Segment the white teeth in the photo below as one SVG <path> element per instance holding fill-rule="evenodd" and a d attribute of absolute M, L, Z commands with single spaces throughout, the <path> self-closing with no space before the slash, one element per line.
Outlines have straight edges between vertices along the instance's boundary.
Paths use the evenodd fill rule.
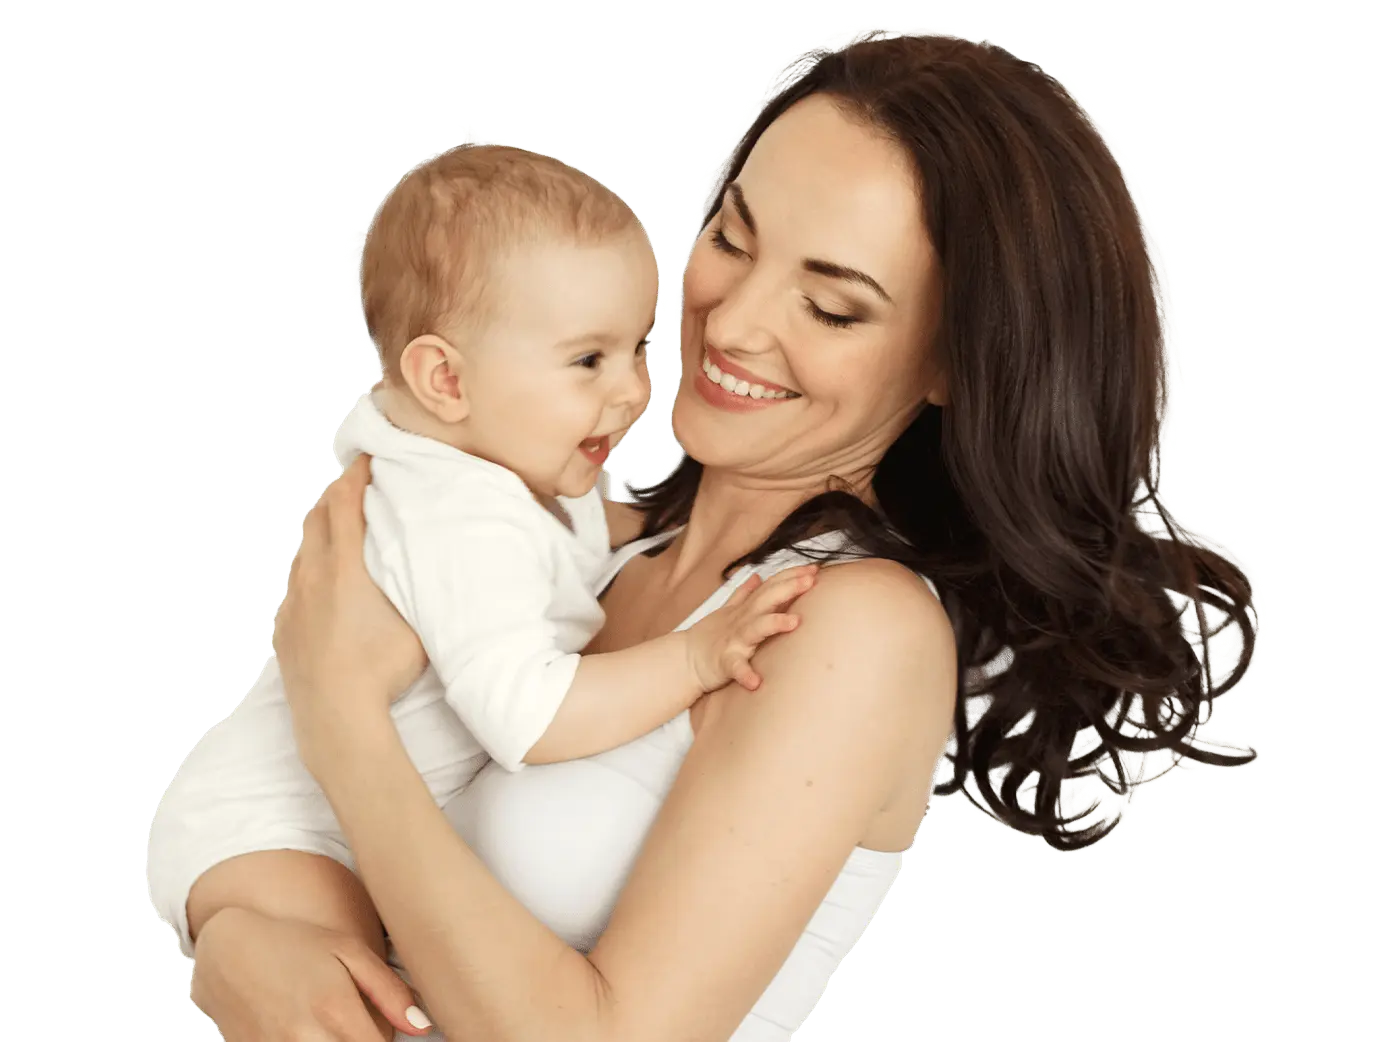
<path fill-rule="evenodd" d="M 704 356 L 702 363 L 703 370 L 709 380 L 719 385 L 728 392 L 757 400 L 766 399 L 785 399 L 797 396 L 786 391 L 777 391 L 739 379 L 730 374 L 724 373 L 708 358 Z"/>

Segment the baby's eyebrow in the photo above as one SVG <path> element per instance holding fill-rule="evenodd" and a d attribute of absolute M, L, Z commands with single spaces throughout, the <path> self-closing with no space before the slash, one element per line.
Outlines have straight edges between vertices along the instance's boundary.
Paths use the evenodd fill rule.
<path fill-rule="evenodd" d="M 602 346 L 613 344 L 617 338 L 611 333 L 590 332 L 560 342 L 556 345 L 558 349 L 571 348 L 592 344 Z"/>

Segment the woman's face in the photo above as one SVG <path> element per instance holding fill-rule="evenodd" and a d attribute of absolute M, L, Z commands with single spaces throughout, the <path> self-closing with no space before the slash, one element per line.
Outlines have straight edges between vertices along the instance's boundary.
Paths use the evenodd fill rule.
<path fill-rule="evenodd" d="M 793 105 L 765 131 L 694 247 L 684 277 L 682 344 L 683 377 L 674 407 L 673 431 L 686 452 L 705 465 L 778 487 L 817 486 L 832 474 L 857 482 L 866 476 L 927 400 L 943 402 L 943 379 L 928 354 L 938 315 L 937 261 L 925 230 L 913 170 L 898 144 L 846 116 L 826 96 L 813 96 Z"/>

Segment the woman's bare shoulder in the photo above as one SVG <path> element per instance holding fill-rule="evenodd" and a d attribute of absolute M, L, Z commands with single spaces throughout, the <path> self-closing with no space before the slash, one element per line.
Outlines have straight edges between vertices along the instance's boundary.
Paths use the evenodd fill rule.
<path fill-rule="evenodd" d="M 799 627 L 762 645 L 751 662 L 764 679 L 758 699 L 731 688 L 713 694 L 704 729 L 718 730 L 768 727 L 773 732 L 790 728 L 795 717 L 798 729 L 846 738 L 849 726 L 874 745 L 907 730 L 945 731 L 950 727 L 956 687 L 956 650 L 952 627 L 942 605 L 921 576 L 896 563 L 876 558 L 823 567 L 815 587 L 786 609 L 800 617 Z M 870 728 L 853 726 L 853 721 L 869 717 L 891 724 L 889 731 L 877 739 Z M 776 719 L 775 704 L 787 701 L 790 718 Z"/>
<path fill-rule="evenodd" d="M 953 652 L 954 643 L 951 624 L 934 591 L 922 576 L 896 562 L 875 558 L 823 566 L 813 590 L 801 598 L 799 603 L 805 611 L 812 610 L 828 622 L 843 621 L 842 630 L 855 642 L 871 639 L 929 645 L 937 655 Z"/>

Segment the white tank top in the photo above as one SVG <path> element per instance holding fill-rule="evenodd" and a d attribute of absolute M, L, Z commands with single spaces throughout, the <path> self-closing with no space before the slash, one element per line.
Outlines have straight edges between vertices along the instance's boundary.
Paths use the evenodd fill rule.
<path fill-rule="evenodd" d="M 649 830 L 694 738 L 689 714 L 685 712 L 629 744 L 590 757 L 547 765 L 533 765 L 513 774 L 490 762 L 444 811 L 456 830 L 508 891 L 573 948 L 588 953 L 603 931 Z M 901 854 L 855 848 L 779 972 L 732 1037 L 732 1042 L 787 1042 L 815 1005 L 837 965 L 863 932 L 900 869 Z M 683 630 L 719 606 L 754 572 L 767 579 L 778 571 L 813 560 L 793 548 L 778 552 L 758 567 L 743 566 L 675 629 Z M 604 589 L 627 562 L 644 550 L 676 536 L 674 531 L 629 543 L 616 551 L 597 588 Z M 840 534 L 832 533 L 800 542 L 797 547 L 837 550 L 847 545 Z"/>

